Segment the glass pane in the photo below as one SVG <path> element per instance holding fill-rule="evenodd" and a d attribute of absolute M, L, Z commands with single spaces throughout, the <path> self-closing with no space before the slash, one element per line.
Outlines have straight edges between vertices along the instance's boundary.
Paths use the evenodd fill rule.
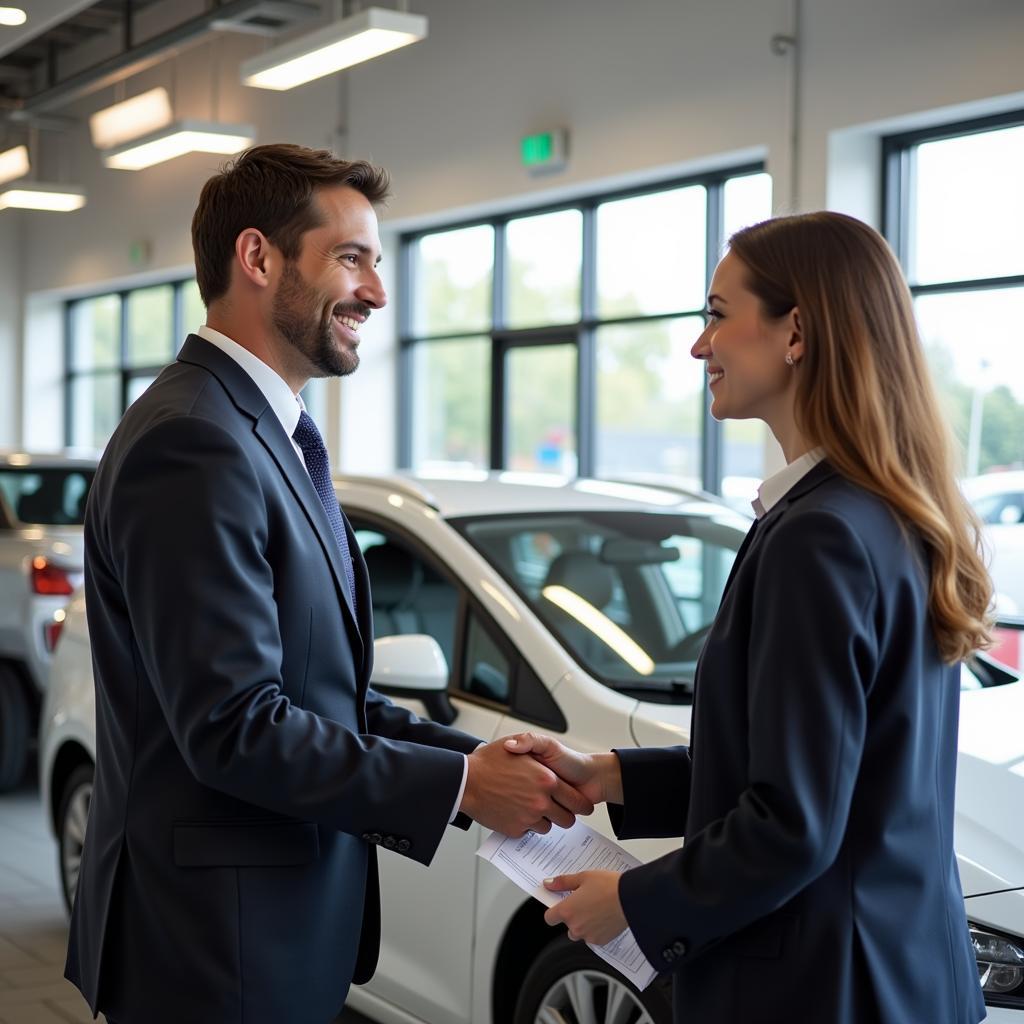
<path fill-rule="evenodd" d="M 129 379 L 127 385 L 127 404 L 131 405 L 141 396 L 156 379 L 156 374 L 148 374 L 140 376 L 134 376 Z"/>
<path fill-rule="evenodd" d="M 1024 246 L 1020 245 L 1024 226 L 1024 126 L 1020 126 L 922 144 L 915 149 L 916 169 L 911 195 L 910 275 L 918 283 L 973 279 L 1024 273 Z"/>
<path fill-rule="evenodd" d="M 575 344 L 561 344 L 512 349 L 508 354 L 506 367 L 508 384 L 508 425 L 507 468 L 515 471 L 550 472 L 575 476 L 577 467 L 575 425 L 576 409 L 577 356 Z"/>
<path fill-rule="evenodd" d="M 3 501 L 17 519 L 24 523 L 44 525 L 81 525 L 84 521 L 85 501 L 95 473 L 90 469 L 20 469 L 0 466 L 0 493 Z"/>
<path fill-rule="evenodd" d="M 127 366 L 132 367 L 162 366 L 169 362 L 173 354 L 172 326 L 173 322 L 173 288 L 170 284 L 132 291 L 127 298 Z"/>
<path fill-rule="evenodd" d="M 519 327 L 577 322 L 580 317 L 580 284 L 582 253 L 582 213 L 578 210 L 566 210 L 510 221 L 506 229 L 508 269 L 508 301 L 507 320 L 510 326 Z"/>
<path fill-rule="evenodd" d="M 923 295 L 914 302 L 921 332 L 943 406 L 965 453 L 964 472 L 968 478 L 992 469 L 1024 466 L 1024 287 L 981 291 Z"/>
<path fill-rule="evenodd" d="M 772 216 L 772 178 L 767 172 L 731 178 L 725 182 L 723 193 L 723 238 L 727 241 L 737 230 L 762 221 Z"/>
<path fill-rule="evenodd" d="M 116 295 L 106 295 L 75 302 L 71 308 L 71 368 L 75 370 L 85 370 L 116 367 L 120 361 L 120 297 Z"/>
<path fill-rule="evenodd" d="M 474 331 L 489 328 L 491 321 L 493 262 L 493 229 L 489 224 L 424 236 L 416 244 L 414 250 L 416 308 L 414 318 L 414 330 L 416 334 L 429 335 Z"/>
<path fill-rule="evenodd" d="M 465 668 L 462 687 L 465 691 L 495 702 L 507 703 L 509 699 L 511 670 L 508 660 L 474 615 L 469 618 L 465 654 Z"/>
<path fill-rule="evenodd" d="M 489 466 L 490 366 L 491 343 L 488 337 L 417 343 L 412 350 L 412 465 L 419 470 L 482 468 Z"/>
<path fill-rule="evenodd" d="M 708 626 L 715 614 L 736 552 L 749 526 L 746 519 L 724 515 L 680 515 L 673 512 L 562 512 L 527 515 L 490 515 L 459 524 L 470 541 L 517 590 L 555 637 L 587 671 L 613 688 L 647 700 L 689 703 L 689 686 Z"/>
<path fill-rule="evenodd" d="M 179 348 L 187 334 L 195 332 L 197 328 L 206 323 L 206 309 L 202 302 L 196 280 L 191 280 L 182 284 L 182 337 L 174 339 L 175 343 L 175 349 Z"/>
<path fill-rule="evenodd" d="M 120 373 L 115 372 L 72 377 L 71 392 L 71 445 L 99 449 L 104 446 L 115 428 L 122 414 Z"/>
<path fill-rule="evenodd" d="M 690 348 L 704 326 L 702 318 L 690 317 L 638 324 L 610 325 L 597 330 L 597 417 L 596 462 L 598 476 L 658 480 L 693 488 L 701 485 L 701 438 L 705 392 L 704 364 L 690 356 Z"/>
<path fill-rule="evenodd" d="M 770 437 L 768 426 L 762 421 L 757 419 L 739 420 L 729 419 L 722 422 L 723 452 L 721 495 L 732 506 L 746 513 L 751 513 L 751 503 L 757 495 L 757 489 L 766 476 L 765 463 L 766 448 Z"/>
<path fill-rule="evenodd" d="M 612 317 L 701 309 L 705 299 L 706 191 L 702 185 L 683 188 L 604 203 L 597 210 L 597 267 L 599 316 Z"/>

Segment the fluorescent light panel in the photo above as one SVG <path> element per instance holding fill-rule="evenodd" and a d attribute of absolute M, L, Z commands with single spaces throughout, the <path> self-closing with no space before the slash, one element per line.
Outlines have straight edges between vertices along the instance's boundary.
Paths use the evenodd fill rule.
<path fill-rule="evenodd" d="M 314 32 L 276 47 L 243 63 L 239 70 L 244 85 L 275 90 L 287 90 L 418 41 L 427 36 L 427 19 L 421 15 L 372 7 L 348 18 L 342 19 Z"/>
<path fill-rule="evenodd" d="M 162 87 L 157 87 L 99 111 L 92 115 L 89 120 L 90 130 L 93 143 L 98 149 L 108 149 L 163 127 L 172 121 L 173 113 L 167 90 Z"/>
<path fill-rule="evenodd" d="M 230 125 L 189 121 L 180 121 L 158 131 L 103 153 L 106 167 L 129 170 L 139 170 L 172 159 L 190 152 L 233 154 L 252 144 L 256 133 L 252 125 L 240 124 Z"/>
<path fill-rule="evenodd" d="M 42 183 L 33 181 L 0 192 L 0 209 L 9 208 L 16 208 L 65 212 L 75 211 L 86 204 L 85 190 L 76 186 Z"/>
<path fill-rule="evenodd" d="M 26 12 L 21 8 L 10 6 L 2 6 L 0 9 L 0 25 L 13 27 L 22 25 L 26 22 L 27 18 Z"/>
<path fill-rule="evenodd" d="M 21 145 L 12 148 L 0 154 L 0 183 L 10 181 L 24 176 L 29 172 L 30 166 L 27 146 Z"/>

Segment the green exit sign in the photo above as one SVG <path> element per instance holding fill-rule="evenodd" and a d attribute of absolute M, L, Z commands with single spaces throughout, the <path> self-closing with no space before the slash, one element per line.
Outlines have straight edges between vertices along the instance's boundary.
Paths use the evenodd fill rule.
<path fill-rule="evenodd" d="M 567 148 L 567 132 L 564 128 L 526 136 L 521 139 L 520 150 L 522 165 L 532 173 L 560 170 L 565 165 Z"/>

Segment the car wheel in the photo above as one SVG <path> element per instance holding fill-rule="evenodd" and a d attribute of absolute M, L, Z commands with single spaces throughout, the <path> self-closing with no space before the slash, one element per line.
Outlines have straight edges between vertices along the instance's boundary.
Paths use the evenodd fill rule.
<path fill-rule="evenodd" d="M 582 944 L 561 936 L 546 947 L 531 967 L 523 983 L 515 1009 L 514 1024 L 653 1024 L 671 1024 L 672 1016 L 670 998 L 657 980 L 642 993 Z"/>
<path fill-rule="evenodd" d="M 26 693 L 18 676 L 8 667 L 0 666 L 0 792 L 6 792 L 16 787 L 23 777 L 27 761 L 27 748 L 30 726 L 30 709 Z"/>
<path fill-rule="evenodd" d="M 62 795 L 57 818 L 59 850 L 59 870 L 66 907 L 70 914 L 78 882 L 93 787 L 94 769 L 91 764 L 82 764 L 75 768 L 68 779 Z"/>

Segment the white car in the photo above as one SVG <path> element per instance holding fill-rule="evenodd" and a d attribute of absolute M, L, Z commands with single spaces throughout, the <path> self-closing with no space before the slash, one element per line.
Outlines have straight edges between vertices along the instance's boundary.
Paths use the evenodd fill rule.
<path fill-rule="evenodd" d="M 487 739 L 529 728 L 553 731 L 583 751 L 688 741 L 694 665 L 748 520 L 702 495 L 611 482 L 482 476 L 478 479 L 341 478 L 336 492 L 352 522 L 370 569 L 377 636 L 373 685 L 413 709 Z M 664 982 L 638 993 L 588 950 L 543 924 L 543 908 L 474 855 L 484 836 L 476 825 L 465 833 L 450 828 L 430 869 L 398 857 L 381 859 L 383 932 L 379 969 L 369 986 L 353 988 L 348 1005 L 384 1024 L 612 1024 L 669 1024 L 671 1012 Z M 956 843 L 991 1020 L 1024 1024 L 1024 772 L 1024 682 L 981 659 L 965 678 Z M 40 757 L 43 798 L 58 842 L 61 879 L 69 899 L 76 881 L 92 783 L 94 693 L 83 599 L 79 595 L 70 606 L 45 711 Z M 635 855 L 648 860 L 674 847 L 671 839 L 627 842 Z M 588 821 L 611 836 L 603 807 Z"/>
<path fill-rule="evenodd" d="M 996 590 L 997 609 L 1001 615 L 1024 616 L 1024 471 L 990 472 L 962 481 L 963 491 L 983 522 L 985 535 L 991 558 L 990 570 Z"/>
<path fill-rule="evenodd" d="M 42 696 L 49 677 L 51 653 L 63 620 L 65 606 L 82 577 L 84 504 L 97 465 L 95 460 L 15 452 L 0 452 L 0 793 L 14 788 L 23 777 L 30 740 L 35 736 Z"/>

